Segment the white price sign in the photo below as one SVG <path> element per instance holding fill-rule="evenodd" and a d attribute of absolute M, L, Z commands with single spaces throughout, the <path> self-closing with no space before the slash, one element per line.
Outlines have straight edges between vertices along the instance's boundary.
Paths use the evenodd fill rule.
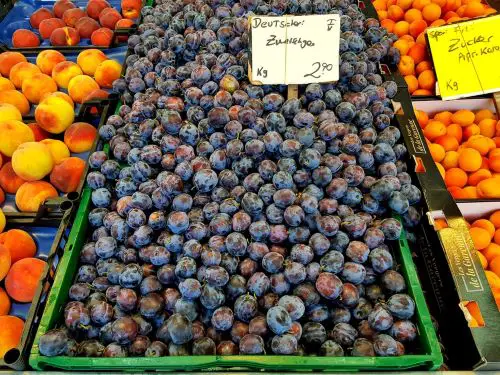
<path fill-rule="evenodd" d="M 339 55 L 340 17 L 337 13 L 328 15 L 290 16 L 254 16 L 250 18 L 251 38 L 251 81 L 256 84 L 301 84 L 337 81 L 339 77 Z"/>

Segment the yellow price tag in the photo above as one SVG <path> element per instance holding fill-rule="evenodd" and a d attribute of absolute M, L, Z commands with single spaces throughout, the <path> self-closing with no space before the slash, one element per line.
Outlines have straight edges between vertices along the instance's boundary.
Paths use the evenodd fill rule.
<path fill-rule="evenodd" d="M 440 94 L 443 100 L 448 100 L 500 91 L 500 15 L 497 15 L 440 27 L 428 28 L 427 34 L 438 81 Z"/>

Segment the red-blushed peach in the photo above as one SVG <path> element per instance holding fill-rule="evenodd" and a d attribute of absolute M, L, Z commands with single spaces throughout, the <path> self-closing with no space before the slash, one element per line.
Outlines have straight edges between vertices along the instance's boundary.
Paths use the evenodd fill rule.
<path fill-rule="evenodd" d="M 90 38 L 92 34 L 95 30 L 99 29 L 100 26 L 97 21 L 89 17 L 82 17 L 76 22 L 75 27 L 75 28 L 78 32 L 81 38 L 83 38 L 90 39 Z"/>
<path fill-rule="evenodd" d="M 114 30 L 116 24 L 122 17 L 118 11 L 113 8 L 107 8 L 103 10 L 99 16 L 99 21 L 102 27 L 105 27 Z"/>
<path fill-rule="evenodd" d="M 105 99 L 109 97 L 109 93 L 108 92 L 101 89 L 97 89 L 89 93 L 83 100 L 84 103 L 92 100 L 101 99 Z"/>
<path fill-rule="evenodd" d="M 4 158 L 0 152 L 0 169 L 3 165 L 3 158 Z"/>
<path fill-rule="evenodd" d="M 87 49 L 79 53 L 77 57 L 77 63 L 85 74 L 90 76 L 94 76 L 95 71 L 98 65 L 102 62 L 108 59 L 106 55 L 100 50 L 96 49 Z"/>
<path fill-rule="evenodd" d="M 54 163 L 49 147 L 42 143 L 38 142 L 27 142 L 20 145 L 14 152 L 11 160 L 13 168 L 16 174 L 27 181 L 37 181 L 42 179 L 52 171 Z"/>
<path fill-rule="evenodd" d="M 33 32 L 29 30 L 25 29 L 17 29 L 12 36 L 12 43 L 13 47 L 18 48 L 32 48 L 40 46 L 40 40 L 38 36 Z"/>
<path fill-rule="evenodd" d="M 69 95 L 60 91 L 56 91 L 56 92 L 44 94 L 40 100 L 40 103 L 44 101 L 46 98 L 51 97 L 58 97 L 64 100 L 74 108 L 74 104 L 73 100 L 69 97 Z"/>
<path fill-rule="evenodd" d="M 30 17 L 30 22 L 31 26 L 35 29 L 38 29 L 41 22 L 46 19 L 53 18 L 54 16 L 52 12 L 49 9 L 45 8 L 38 8 Z"/>
<path fill-rule="evenodd" d="M 6 156 L 11 157 L 15 151 L 20 145 L 25 143 L 34 141 L 34 135 L 32 131 L 28 126 L 21 122 L 16 120 L 7 120 L 0 122 L 0 152 Z"/>
<path fill-rule="evenodd" d="M 17 64 L 21 62 L 27 62 L 26 57 L 22 54 L 18 52 L 11 52 L 9 51 L 7 52 L 0 53 L 0 74 L 4 77 L 9 77 L 11 68 Z"/>
<path fill-rule="evenodd" d="M 83 17 L 86 17 L 87 15 L 85 11 L 79 8 L 72 8 L 74 9 L 69 9 L 65 11 L 62 18 L 66 25 L 70 27 L 75 27 L 77 21 Z"/>
<path fill-rule="evenodd" d="M 51 45 L 56 46 L 74 46 L 79 44 L 80 38 L 79 34 L 75 28 L 69 27 L 63 27 L 54 30 L 51 35 L 50 40 Z"/>
<path fill-rule="evenodd" d="M 80 76 L 73 77 L 70 81 L 68 85 L 68 93 L 73 100 L 75 102 L 79 103 L 83 103 L 83 99 L 91 92 L 100 88 L 94 79 L 88 76 L 84 75 L 78 75 Z"/>
<path fill-rule="evenodd" d="M 9 78 L 16 88 L 20 89 L 22 87 L 22 83 L 24 79 L 30 79 L 36 74 L 41 72 L 39 68 L 34 64 L 27 62 L 21 62 L 12 67 L 10 71 Z"/>
<path fill-rule="evenodd" d="M 135 23 L 131 19 L 123 18 L 116 23 L 115 27 L 115 31 L 122 29 L 126 29 L 132 27 Z M 128 37 L 128 35 L 125 35 L 121 36 L 117 36 L 116 38 L 118 42 L 123 42 L 127 41 Z"/>
<path fill-rule="evenodd" d="M 10 350 L 16 348 L 19 344 L 21 340 L 23 333 L 24 328 L 24 324 L 23 320 L 18 317 L 9 315 L 0 316 L 0 325 L 2 328 L 0 335 L 0 358 L 4 358 L 5 354 Z"/>
<path fill-rule="evenodd" d="M 10 254 L 12 263 L 13 264 L 18 261 L 25 258 L 29 258 L 35 256 L 37 249 L 36 243 L 31 235 L 27 232 L 23 230 L 19 229 L 10 229 L 0 236 L 0 246 L 7 248 Z"/>
<path fill-rule="evenodd" d="M 63 160 L 58 164 L 54 167 L 50 175 L 50 182 L 60 191 L 66 193 L 76 191 L 79 185 L 85 169 L 85 162 L 81 159 L 77 157 L 70 157 Z"/>
<path fill-rule="evenodd" d="M 13 120 L 22 121 L 22 116 L 18 108 L 11 104 L 7 103 L 0 103 L 0 121 Z"/>
<path fill-rule="evenodd" d="M 52 75 L 52 71 L 55 66 L 56 65 L 61 62 L 66 61 L 65 57 L 61 52 L 54 50 L 42 50 L 37 56 L 36 61 L 36 65 L 40 68 L 41 72 L 48 75 Z"/>
<path fill-rule="evenodd" d="M 78 122 L 73 124 L 65 131 L 64 136 L 64 142 L 68 147 L 71 152 L 78 153 L 86 152 L 90 150 L 97 136 L 97 131 L 95 127 L 88 123 L 82 122 Z"/>
<path fill-rule="evenodd" d="M 66 10 L 76 8 L 76 5 L 74 4 L 69 0 L 57 0 L 53 6 L 53 11 L 56 17 L 61 18 L 62 18 L 64 13 Z"/>
<path fill-rule="evenodd" d="M 57 190 L 49 183 L 45 181 L 34 181 L 32 182 L 26 182 L 20 186 L 16 193 L 15 200 L 17 206 L 20 211 L 25 212 L 37 212 L 41 204 L 45 202 L 49 198 L 56 198 L 58 194 Z"/>
<path fill-rule="evenodd" d="M 48 138 L 50 138 L 51 135 L 39 126 L 38 124 L 34 123 L 30 123 L 26 125 L 33 131 L 33 132 L 35 140 L 36 141 L 38 142 Z"/>
<path fill-rule="evenodd" d="M 12 263 L 10 252 L 8 249 L 0 244 L 0 281 L 4 279 L 6 275 L 7 275 Z M 5 216 L 2 210 L 0 208 L 0 234 L 4 230 L 6 223 Z"/>
<path fill-rule="evenodd" d="M 29 114 L 30 110 L 30 105 L 28 101 L 24 95 L 20 92 L 16 90 L 8 90 L 4 91 L 0 90 L 0 103 L 6 103 L 14 105 L 20 112 L 23 116 Z"/>
<path fill-rule="evenodd" d="M 141 0 L 121 0 L 121 8 L 123 17 L 127 18 L 128 19 L 135 19 L 139 17 L 142 6 L 142 4 Z"/>
<path fill-rule="evenodd" d="M 101 87 L 106 88 L 112 88 L 113 82 L 121 76 L 121 72 L 122 68 L 121 64 L 114 60 L 108 60 L 104 61 L 98 65 L 95 72 L 94 77 L 96 81 Z"/>
<path fill-rule="evenodd" d="M 11 90 L 15 90 L 15 87 L 9 79 L 4 77 L 0 77 L 0 91 Z"/>
<path fill-rule="evenodd" d="M 54 66 L 52 73 L 52 77 L 56 82 L 59 88 L 67 88 L 70 80 L 75 77 L 83 74 L 83 72 L 79 65 L 71 61 L 63 61 Z"/>
<path fill-rule="evenodd" d="M 87 5 L 86 9 L 89 16 L 94 19 L 97 20 L 99 19 L 99 16 L 102 11 L 107 8 L 111 8 L 111 5 L 105 0 L 90 0 Z"/>
<path fill-rule="evenodd" d="M 60 140 L 50 139 L 45 139 L 39 142 L 45 145 L 48 147 L 54 162 L 54 165 L 56 165 L 66 158 L 70 157 L 70 152 L 66 144 Z"/>
<path fill-rule="evenodd" d="M 102 27 L 97 30 L 94 31 L 91 36 L 91 43 L 95 46 L 105 47 L 109 47 L 111 44 L 113 40 L 113 36 L 114 34 L 112 30 L 108 28 Z"/>
<path fill-rule="evenodd" d="M 35 110 L 35 120 L 40 127 L 50 133 L 57 134 L 64 132 L 74 121 L 74 108 L 66 101 L 59 97 L 49 97 L 39 104 Z"/>
<path fill-rule="evenodd" d="M 0 207 L 0 234 L 5 229 L 6 223 L 6 219 L 2 209 Z M 0 265 L 5 262 L 5 257 L 4 250 L 0 249 L 1 250 L 0 259 Z M 2 280 L 5 275 L 0 275 L 1 277 Z M 10 267 L 10 263 L 9 266 L 7 267 Z M 4 266 L 5 268 L 5 263 Z"/>
<path fill-rule="evenodd" d="M 40 23 L 39 30 L 40 34 L 43 39 L 49 39 L 51 35 L 54 30 L 65 26 L 65 24 L 63 20 L 58 18 L 51 18 L 49 19 L 44 20 Z"/>
<path fill-rule="evenodd" d="M 24 180 L 15 173 L 12 167 L 12 163 L 9 161 L 4 164 L 0 170 L 0 187 L 7 193 L 11 194 L 15 194 L 21 185 L 27 182 Z"/>
<path fill-rule="evenodd" d="M 31 302 L 34 297 L 44 270 L 47 265 L 45 261 L 37 258 L 24 258 L 13 264 L 8 274 L 5 279 L 5 288 L 8 295 L 16 301 L 24 303 Z"/>
<path fill-rule="evenodd" d="M 39 73 L 34 75 L 31 79 L 27 79 L 23 81 L 22 88 L 22 92 L 31 103 L 38 104 L 42 96 L 47 93 L 57 92 L 57 85 L 55 81 L 49 76 L 43 73 Z"/>
<path fill-rule="evenodd" d="M 0 205 L 2 205 L 5 201 L 5 195 L 4 191 L 0 188 Z"/>

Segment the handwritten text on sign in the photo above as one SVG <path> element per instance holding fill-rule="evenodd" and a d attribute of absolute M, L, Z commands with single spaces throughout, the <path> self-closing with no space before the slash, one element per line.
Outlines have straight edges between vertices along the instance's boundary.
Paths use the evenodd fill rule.
<path fill-rule="evenodd" d="M 251 70 L 251 80 L 256 83 L 269 84 L 300 84 L 316 82 L 327 82 L 339 80 L 339 51 L 340 15 L 333 14 L 331 15 L 265 17 L 255 16 L 250 19 L 251 33 L 251 49 L 252 53 Z"/>
<path fill-rule="evenodd" d="M 500 69 L 498 68 L 500 59 L 500 16 L 493 16 L 480 19 L 434 28 L 428 29 L 427 33 L 438 80 L 440 94 L 444 100 L 449 100 L 464 97 L 484 94 L 500 90 Z"/>

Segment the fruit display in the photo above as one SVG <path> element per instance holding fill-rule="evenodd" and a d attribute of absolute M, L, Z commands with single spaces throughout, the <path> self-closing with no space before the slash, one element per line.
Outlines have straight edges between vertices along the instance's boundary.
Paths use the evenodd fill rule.
<path fill-rule="evenodd" d="M 405 278 L 398 270 L 389 245 L 400 238 L 403 225 L 411 228 L 419 223 L 420 191 L 406 171 L 407 150 L 395 125 L 391 99 L 397 94 L 397 83 L 383 80 L 375 64 L 382 60 L 397 64 L 399 53 L 391 44 L 397 38 L 383 29 L 375 19 L 366 18 L 354 3 L 344 0 L 307 2 L 251 0 L 232 3 L 166 1 L 142 8 L 143 23 L 127 43 L 133 51 L 127 58 L 125 76 L 114 81 L 113 89 L 121 94 L 124 105 L 99 130 L 100 138 L 109 143 L 110 152 L 96 151 L 88 158 L 92 170 L 87 176 L 93 208 L 87 217 L 92 231 L 80 254 L 80 262 L 59 326 L 43 334 L 37 343 L 41 355 L 99 357 L 262 354 L 340 356 L 397 356 L 418 351 L 415 302 L 408 293 Z M 248 83 L 248 18 L 247 14 L 301 14 L 337 12 L 341 14 L 340 81 L 299 87 L 300 97 L 285 99 L 286 86 L 256 86 Z M 404 224 L 392 217 L 399 214 Z"/>
<path fill-rule="evenodd" d="M 120 0 L 122 2 L 101 0 L 90 0 L 81 7 L 69 0 L 57 0 L 51 6 L 45 7 L 33 6 L 30 1 L 21 0 L 2 21 L 0 25 L 5 27 L 3 38 L 8 39 L 13 48 L 34 48 L 42 46 L 90 46 L 109 47 L 114 41 L 116 31 L 122 29 L 128 29 L 134 25 L 139 16 L 142 5 L 142 0 Z M 127 36 L 119 36 L 119 41 L 125 41 Z"/>
<path fill-rule="evenodd" d="M 500 176 L 500 152 L 497 148 L 500 144 L 500 124 L 495 113 L 489 109 L 460 109 L 452 111 L 440 111 L 430 115 L 422 110 L 415 110 L 417 118 L 427 142 L 432 156 L 443 178 L 445 184 L 451 195 L 456 199 L 500 199 L 500 191 L 497 181 Z"/>
<path fill-rule="evenodd" d="M 431 59 L 428 52 L 426 37 L 426 28 L 434 27 L 496 13 L 496 10 L 480 0 L 374 0 L 373 5 L 377 11 L 382 26 L 388 31 L 397 35 L 399 39 L 393 45 L 399 50 L 401 57 L 398 67 L 399 71 L 404 77 L 410 94 L 417 96 L 428 95 L 435 95 L 436 78 Z"/>

